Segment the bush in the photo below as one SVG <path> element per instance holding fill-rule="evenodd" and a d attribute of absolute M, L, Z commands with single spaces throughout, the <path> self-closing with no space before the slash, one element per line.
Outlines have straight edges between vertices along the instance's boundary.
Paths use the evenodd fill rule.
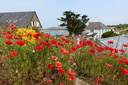
<path fill-rule="evenodd" d="M 113 32 L 113 31 L 110 31 L 106 32 L 102 34 L 102 38 L 112 37 L 115 36 L 119 36 L 119 34 Z"/>

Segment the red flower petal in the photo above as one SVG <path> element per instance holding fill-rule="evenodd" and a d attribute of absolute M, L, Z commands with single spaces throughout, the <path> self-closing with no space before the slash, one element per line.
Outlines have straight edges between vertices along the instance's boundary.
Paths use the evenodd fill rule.
<path fill-rule="evenodd" d="M 56 64 L 56 67 L 62 67 L 62 63 L 60 62 L 56 62 L 55 66 Z"/>

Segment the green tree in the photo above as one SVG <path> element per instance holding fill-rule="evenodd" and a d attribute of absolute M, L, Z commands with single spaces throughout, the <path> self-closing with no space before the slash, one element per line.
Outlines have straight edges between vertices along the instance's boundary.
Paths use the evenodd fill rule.
<path fill-rule="evenodd" d="M 119 34 L 113 32 L 113 31 L 110 31 L 106 32 L 102 34 L 102 38 L 112 37 L 115 36 L 119 36 Z"/>
<path fill-rule="evenodd" d="M 72 36 L 72 34 L 78 35 L 82 33 L 83 32 L 85 27 L 86 27 L 86 23 L 87 23 L 89 19 L 87 15 L 86 14 L 81 16 L 80 14 L 76 14 L 73 12 L 69 11 L 65 11 L 63 14 L 64 17 L 61 17 L 57 19 L 63 22 L 63 23 L 59 25 L 61 26 L 65 26 L 67 29 L 69 33 L 69 36 Z"/>

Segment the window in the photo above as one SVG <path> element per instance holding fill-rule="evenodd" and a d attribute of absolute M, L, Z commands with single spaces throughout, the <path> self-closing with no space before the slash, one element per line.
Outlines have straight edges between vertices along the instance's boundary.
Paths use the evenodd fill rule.
<path fill-rule="evenodd" d="M 90 30 L 91 33 L 95 32 L 93 31 L 95 30 Z"/>
<path fill-rule="evenodd" d="M 34 26 L 34 21 L 31 21 L 31 25 Z"/>
<path fill-rule="evenodd" d="M 39 22 L 38 21 L 36 25 L 37 25 L 38 28 L 39 26 Z"/>
<path fill-rule="evenodd" d="M 37 21 L 31 21 L 31 25 L 34 27 L 39 27 L 39 22 Z"/>

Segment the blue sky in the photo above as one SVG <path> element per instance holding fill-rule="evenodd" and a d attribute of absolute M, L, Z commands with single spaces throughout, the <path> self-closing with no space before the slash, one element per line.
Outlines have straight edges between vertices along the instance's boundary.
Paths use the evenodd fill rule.
<path fill-rule="evenodd" d="M 128 24 L 128 0 L 4 0 L 0 2 L 1 3 L 0 8 L 0 12 L 12 12 L 29 11 L 36 11 L 37 14 L 40 20 L 43 27 L 44 28 L 55 27 L 59 26 L 61 22 L 58 20 L 56 19 L 62 17 L 63 12 L 66 11 L 72 11 L 76 13 L 76 14 L 80 14 L 82 15 L 86 14 L 91 19 L 88 21 L 93 22 L 99 22 L 99 21 L 105 24 L 106 25 L 111 25 L 124 24 Z"/>

